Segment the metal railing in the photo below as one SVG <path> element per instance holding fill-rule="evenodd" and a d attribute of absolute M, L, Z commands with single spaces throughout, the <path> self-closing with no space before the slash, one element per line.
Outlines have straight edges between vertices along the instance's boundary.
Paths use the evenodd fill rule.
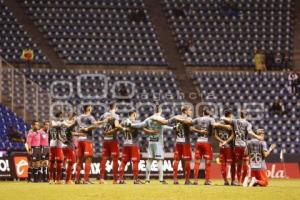
<path fill-rule="evenodd" d="M 50 94 L 43 88 L 33 81 L 26 77 L 23 70 L 15 67 L 9 63 L 0 56 L 0 102 L 11 109 L 11 111 L 16 112 L 18 116 L 23 118 L 25 122 L 30 122 L 35 119 L 41 121 L 49 120 L 50 116 L 50 112 L 51 98 Z"/>

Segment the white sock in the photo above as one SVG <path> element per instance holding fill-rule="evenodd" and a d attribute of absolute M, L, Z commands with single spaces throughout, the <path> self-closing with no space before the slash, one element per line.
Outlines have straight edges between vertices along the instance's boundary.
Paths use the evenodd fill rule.
<path fill-rule="evenodd" d="M 158 164 L 159 176 L 159 181 L 163 181 L 164 180 L 163 173 L 163 160 L 158 160 Z"/>
<path fill-rule="evenodd" d="M 148 159 L 146 163 L 146 180 L 150 180 L 151 165 L 152 165 L 153 160 L 152 159 Z"/>

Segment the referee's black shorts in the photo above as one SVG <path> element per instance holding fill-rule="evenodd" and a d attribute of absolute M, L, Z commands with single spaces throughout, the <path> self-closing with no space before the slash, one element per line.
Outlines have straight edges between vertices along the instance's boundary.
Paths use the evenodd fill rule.
<path fill-rule="evenodd" d="M 49 158 L 49 153 L 50 149 L 49 151 L 50 148 L 47 146 L 42 146 L 41 149 L 41 160 L 48 160 Z"/>
<path fill-rule="evenodd" d="M 41 147 L 30 147 L 32 148 L 31 161 L 40 161 L 41 159 Z"/>

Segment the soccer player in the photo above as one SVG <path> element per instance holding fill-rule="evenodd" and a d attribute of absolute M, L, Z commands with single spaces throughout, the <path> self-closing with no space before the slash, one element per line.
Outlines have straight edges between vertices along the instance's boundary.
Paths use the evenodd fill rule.
<path fill-rule="evenodd" d="M 115 112 L 117 112 L 117 108 L 116 103 L 111 103 L 109 106 L 109 111 L 103 114 L 100 118 L 102 120 L 107 120 L 107 121 L 104 126 L 104 139 L 102 149 L 102 158 L 100 166 L 100 184 L 105 184 L 104 180 L 106 169 L 106 163 L 108 158 L 111 158 L 113 163 L 113 184 L 116 184 L 118 181 L 118 164 L 119 150 L 117 136 L 118 131 L 122 129 L 121 125 L 119 123 L 120 118 L 118 114 Z"/>
<path fill-rule="evenodd" d="M 41 168 L 40 173 L 41 171 L 41 180 L 44 182 L 48 182 L 48 167 L 49 161 L 48 163 L 49 155 L 49 123 L 47 120 L 44 124 L 42 129 L 40 129 L 40 136 L 41 154 Z"/>
<path fill-rule="evenodd" d="M 272 144 L 269 149 L 267 149 L 267 145 L 265 141 L 262 141 L 255 138 L 253 138 L 247 142 L 247 147 L 244 153 L 250 157 L 251 179 L 250 183 L 247 176 L 243 184 L 244 187 L 250 186 L 248 187 L 257 186 L 262 186 L 264 187 L 268 185 L 268 181 L 266 171 L 267 170 L 266 165 L 265 158 L 267 158 L 277 145 L 273 144 Z M 257 131 L 257 135 L 261 136 L 263 139 L 264 135 L 264 130 L 262 129 L 258 129 Z"/>
<path fill-rule="evenodd" d="M 190 179 L 190 162 L 192 158 L 192 154 L 190 140 L 191 133 L 190 128 L 193 124 L 193 120 L 189 117 L 192 115 L 192 109 L 189 105 L 184 105 L 181 109 L 181 115 L 177 115 L 171 118 L 169 121 L 171 124 L 175 124 L 174 128 L 177 136 L 176 138 L 176 142 L 174 154 L 173 172 L 174 180 L 174 184 L 179 184 L 178 179 L 178 168 L 179 162 L 182 158 L 184 161 L 185 182 L 186 186 L 191 184 Z"/>
<path fill-rule="evenodd" d="M 215 124 L 215 120 L 214 118 L 210 116 L 210 112 L 208 108 L 204 108 L 202 117 L 198 117 L 193 120 L 193 125 L 194 125 L 191 129 L 191 131 L 196 132 L 198 137 L 197 142 L 195 148 L 195 156 L 194 177 L 194 185 L 198 185 L 198 179 L 200 164 L 201 159 L 204 158 L 205 160 L 205 185 L 211 185 L 210 177 L 211 165 L 211 161 L 213 158 L 212 146 L 209 142 L 208 137 L 213 134 L 213 125 Z"/>
<path fill-rule="evenodd" d="M 75 164 L 76 160 L 76 156 L 74 140 L 73 136 L 85 136 L 78 133 L 76 133 L 75 129 L 77 125 L 76 116 L 76 114 L 75 113 L 70 116 L 68 121 L 67 122 L 68 126 L 65 130 L 65 141 L 64 143 L 65 147 L 63 150 L 64 155 L 66 163 L 66 174 L 65 183 L 68 184 L 73 184 L 71 176 L 72 176 L 73 166 Z"/>
<path fill-rule="evenodd" d="M 139 124 L 132 124 L 132 127 L 139 128 L 147 128 L 158 132 L 158 134 L 152 134 L 148 138 L 149 143 L 148 144 L 148 159 L 146 163 L 146 183 L 150 183 L 150 178 L 151 166 L 154 160 L 158 160 L 159 179 L 160 183 L 164 184 L 168 183 L 164 180 L 163 171 L 164 149 L 163 131 L 168 130 L 173 130 L 173 127 L 168 126 L 165 124 L 168 124 L 168 120 L 164 119 L 161 115 L 162 115 L 162 110 L 160 106 L 156 105 L 154 114 Z"/>
<path fill-rule="evenodd" d="M 55 118 L 51 120 L 50 129 L 50 145 L 49 166 L 49 176 L 48 180 L 51 185 L 55 180 L 56 185 L 57 184 L 61 184 L 62 163 L 64 158 L 63 156 L 62 145 L 64 130 L 64 126 L 65 126 L 63 118 L 63 113 L 60 111 L 54 115 Z M 54 171 L 54 167 L 56 167 L 55 169 Z"/>
<path fill-rule="evenodd" d="M 39 122 L 35 120 L 32 123 L 31 128 L 28 133 L 27 138 L 28 152 L 30 156 L 30 164 L 28 172 L 28 182 L 33 182 L 31 181 L 38 182 L 38 176 L 40 164 L 40 157 L 41 153 L 40 142 L 41 138 L 39 128 Z"/>
<path fill-rule="evenodd" d="M 89 180 L 92 159 L 93 157 L 93 145 L 92 138 L 93 130 L 97 128 L 97 127 L 102 124 L 106 122 L 104 121 L 96 121 L 94 117 L 92 115 L 92 106 L 88 105 L 83 106 L 84 113 L 79 116 L 78 116 L 76 120 L 79 127 L 79 134 L 81 135 L 78 139 L 77 159 L 76 170 L 76 179 L 75 184 L 80 184 L 80 173 L 83 162 L 85 162 L 84 177 L 83 185 L 84 184 L 93 184 Z"/>
<path fill-rule="evenodd" d="M 231 124 L 233 128 L 234 132 L 234 156 L 233 163 L 234 161 L 236 167 L 231 168 L 232 181 L 232 185 L 241 185 L 243 182 L 248 173 L 248 163 L 249 157 L 244 154 L 245 150 L 248 134 L 255 138 L 261 140 L 261 137 L 256 135 L 253 131 L 251 123 L 246 119 L 246 113 L 243 109 L 240 113 L 240 118 L 238 119 L 233 119 L 232 111 L 228 110 L 229 114 L 230 117 L 226 117 L 222 118 L 225 122 Z M 238 183 L 235 182 L 235 174 L 237 175 Z"/>
<path fill-rule="evenodd" d="M 219 149 L 221 168 L 221 173 L 224 181 L 224 185 L 229 185 L 228 179 L 227 178 L 227 164 L 231 165 L 230 166 L 234 167 L 236 166 L 232 166 L 233 152 L 233 142 L 234 134 L 231 126 L 227 127 L 218 127 L 214 126 L 215 130 L 215 132 L 214 136 L 217 141 L 219 141 Z M 226 111 L 225 112 L 225 117 L 230 117 L 230 112 Z M 219 123 L 225 126 L 227 124 L 223 121 L 219 122 Z"/>
<path fill-rule="evenodd" d="M 139 143 L 138 139 L 139 139 L 140 132 L 137 128 L 129 127 L 130 128 L 125 128 L 123 132 L 125 137 L 123 150 L 122 155 L 122 160 L 121 165 L 119 171 L 119 184 L 124 184 L 124 173 L 125 167 L 128 161 L 132 160 L 132 164 L 134 184 L 144 184 L 138 178 L 138 166 L 140 159 L 140 152 Z M 122 122 L 122 126 L 124 127 L 129 126 L 132 124 L 139 123 L 137 119 L 137 112 L 133 111 L 129 113 L 129 118 L 128 118 Z M 158 134 L 158 131 L 155 131 L 144 128 L 143 131 L 147 134 Z"/>

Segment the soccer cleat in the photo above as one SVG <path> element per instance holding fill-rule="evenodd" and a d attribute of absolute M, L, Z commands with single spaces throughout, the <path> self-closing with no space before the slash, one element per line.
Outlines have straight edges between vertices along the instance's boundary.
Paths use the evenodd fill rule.
<path fill-rule="evenodd" d="M 83 181 L 82 185 L 83 184 L 85 184 L 89 185 L 94 184 L 93 182 L 89 181 Z"/>
<path fill-rule="evenodd" d="M 199 185 L 198 181 L 194 181 L 193 185 Z"/>
<path fill-rule="evenodd" d="M 105 184 L 105 183 L 104 179 L 100 179 L 99 184 Z"/>
<path fill-rule="evenodd" d="M 191 181 L 190 180 L 186 180 L 185 183 L 185 185 L 192 185 Z"/>
<path fill-rule="evenodd" d="M 120 180 L 119 179 L 118 184 L 126 184 L 124 180 Z"/>
<path fill-rule="evenodd" d="M 55 181 L 55 184 L 59 184 L 58 185 L 62 184 L 61 181 Z"/>
<path fill-rule="evenodd" d="M 136 179 L 135 181 L 134 179 L 134 184 L 146 184 L 139 179 Z"/>
<path fill-rule="evenodd" d="M 207 181 L 205 181 L 204 185 L 210 186 L 208 185 L 213 185 L 211 181 L 209 180 Z"/>
<path fill-rule="evenodd" d="M 146 180 L 145 183 L 150 184 L 150 180 Z"/>
<path fill-rule="evenodd" d="M 113 180 L 112 184 L 118 184 L 120 182 L 117 180 Z"/>
<path fill-rule="evenodd" d="M 76 180 L 75 183 L 76 184 L 81 184 L 81 181 L 80 180 Z"/>
<path fill-rule="evenodd" d="M 54 184 L 54 181 L 53 180 L 49 180 L 48 183 L 50 184 Z"/>
<path fill-rule="evenodd" d="M 178 180 L 174 180 L 173 184 L 174 182 L 174 185 L 179 185 L 179 184 Z"/>
<path fill-rule="evenodd" d="M 234 182 L 231 182 L 231 186 L 239 186 L 237 182 L 236 181 L 232 181 Z"/>
<path fill-rule="evenodd" d="M 254 177 L 253 176 L 249 184 L 249 187 L 253 187 L 257 182 L 256 178 Z"/>
<path fill-rule="evenodd" d="M 224 186 L 229 186 L 230 185 L 228 181 L 226 181 L 225 183 L 224 181 Z"/>
<path fill-rule="evenodd" d="M 159 182 L 162 184 L 169 184 L 164 180 Z M 150 184 L 150 181 L 149 182 Z"/>
<path fill-rule="evenodd" d="M 74 182 L 70 180 L 65 182 L 66 185 L 70 185 L 74 184 Z"/>
<path fill-rule="evenodd" d="M 249 178 L 247 177 L 246 176 L 243 183 L 243 187 L 247 187 L 249 182 Z"/>

